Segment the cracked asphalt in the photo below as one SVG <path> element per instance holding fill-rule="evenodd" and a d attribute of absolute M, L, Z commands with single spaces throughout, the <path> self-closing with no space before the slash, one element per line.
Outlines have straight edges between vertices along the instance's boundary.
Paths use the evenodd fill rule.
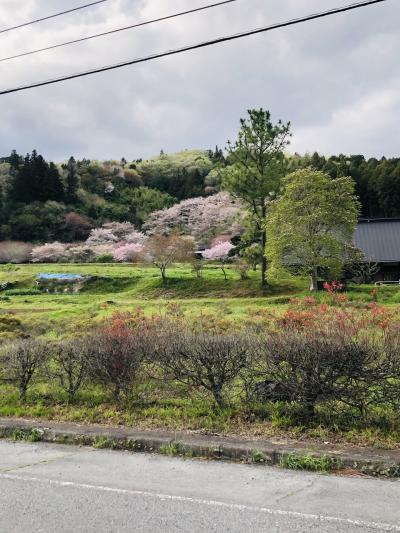
<path fill-rule="evenodd" d="M 10 533 L 97 532 L 152 532 L 240 532 L 295 533 L 400 531 L 400 482 L 356 477 L 341 477 L 286 471 L 274 468 L 198 460 L 186 460 L 146 454 L 135 454 L 58 445 L 0 442 L 0 531 Z"/>

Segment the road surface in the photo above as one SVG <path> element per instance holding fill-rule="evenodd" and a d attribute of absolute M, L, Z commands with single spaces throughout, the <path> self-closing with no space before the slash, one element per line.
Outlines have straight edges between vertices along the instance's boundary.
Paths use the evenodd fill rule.
<path fill-rule="evenodd" d="M 247 533 L 323 533 L 338 532 L 353 533 L 391 531 L 400 532 L 400 482 L 353 477 L 343 477 L 284 471 L 276 468 L 173 458 L 144 454 L 136 454 L 59 445 L 0 442 L 0 533 L 65 533 L 125 533 L 214 532 Z"/>

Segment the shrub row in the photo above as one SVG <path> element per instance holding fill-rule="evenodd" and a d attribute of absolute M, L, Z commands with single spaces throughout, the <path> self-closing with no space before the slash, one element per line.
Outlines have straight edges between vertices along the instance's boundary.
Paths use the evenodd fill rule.
<path fill-rule="evenodd" d="M 111 391 L 116 402 L 128 398 L 135 390 L 136 386 L 150 378 L 178 382 L 186 388 L 188 392 L 200 389 L 210 394 L 218 406 L 223 408 L 236 397 L 249 404 L 274 401 L 294 402 L 302 407 L 304 417 L 311 420 L 318 405 L 325 402 L 342 403 L 364 413 L 371 407 L 383 404 L 397 407 L 400 402 L 400 335 L 397 325 L 378 332 L 362 332 L 334 322 L 326 323 L 323 327 L 303 328 L 292 327 L 264 332 L 250 330 L 228 333 L 192 329 L 182 322 L 153 319 L 132 320 L 122 316 L 116 316 L 109 325 L 82 337 L 56 343 L 30 338 L 3 345 L 0 351 L 0 376 L 3 382 L 15 384 L 24 400 L 28 389 L 40 375 L 56 380 L 71 400 L 86 382 L 99 383 Z"/>

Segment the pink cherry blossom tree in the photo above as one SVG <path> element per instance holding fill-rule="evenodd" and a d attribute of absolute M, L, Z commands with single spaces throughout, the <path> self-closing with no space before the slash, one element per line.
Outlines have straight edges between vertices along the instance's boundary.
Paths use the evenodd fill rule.
<path fill-rule="evenodd" d="M 208 246 L 218 235 L 227 234 L 231 238 L 241 234 L 243 230 L 242 222 L 244 217 L 244 212 L 239 202 L 235 200 L 227 193 L 223 192 L 211 196 L 195 198 L 185 200 L 169 208 L 152 213 L 144 226 L 144 230 L 150 235 L 159 234 L 167 235 L 177 231 L 181 234 L 192 236 L 198 245 Z"/>
<path fill-rule="evenodd" d="M 134 231 L 135 231 L 135 227 L 129 222 L 109 222 L 102 225 L 102 229 L 110 230 L 111 232 L 117 239 L 122 241 L 125 240 L 126 236 Z"/>
<path fill-rule="evenodd" d="M 111 229 L 103 228 L 97 228 L 92 230 L 86 242 L 87 245 L 92 246 L 107 244 L 115 243 L 119 242 L 120 239 L 113 233 Z"/>
<path fill-rule="evenodd" d="M 134 229 L 131 232 L 125 235 L 123 241 L 127 243 L 137 244 L 144 245 L 148 237 L 143 233 Z"/>
<path fill-rule="evenodd" d="M 133 243 L 127 243 L 117 247 L 114 251 L 113 256 L 116 261 L 125 262 L 136 262 L 139 260 L 144 248 L 143 244 Z"/>
<path fill-rule="evenodd" d="M 213 247 L 202 252 L 203 258 L 210 261 L 215 261 L 220 263 L 220 267 L 224 275 L 225 281 L 227 280 L 226 265 L 230 259 L 230 252 L 236 247 L 230 242 L 219 242 Z"/>
<path fill-rule="evenodd" d="M 65 262 L 69 260 L 69 249 L 71 245 L 61 243 L 56 241 L 52 243 L 47 243 L 41 246 L 38 246 L 32 249 L 31 256 L 32 262 L 43 263 L 50 262 L 48 263 Z"/>

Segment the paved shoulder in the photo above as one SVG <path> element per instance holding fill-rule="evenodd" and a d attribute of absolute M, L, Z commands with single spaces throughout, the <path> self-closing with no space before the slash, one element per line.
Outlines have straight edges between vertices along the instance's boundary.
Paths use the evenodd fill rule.
<path fill-rule="evenodd" d="M 321 532 L 400 531 L 400 482 L 340 477 L 288 472 L 272 468 L 199 461 L 189 461 L 142 454 L 134 454 L 52 445 L 16 444 L 3 441 L 0 445 L 0 530 L 15 533 L 28 530 L 34 532 L 143 532 L 213 531 L 224 532 Z"/>

